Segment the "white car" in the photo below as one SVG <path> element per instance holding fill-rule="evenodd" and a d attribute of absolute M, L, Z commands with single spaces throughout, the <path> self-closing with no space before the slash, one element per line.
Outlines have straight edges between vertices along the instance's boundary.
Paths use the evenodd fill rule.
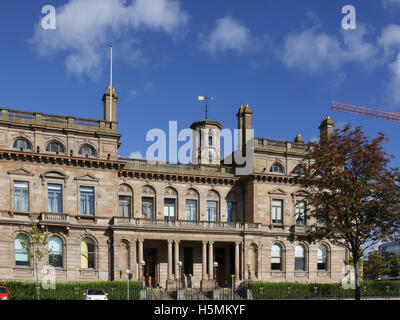
<path fill-rule="evenodd" d="M 85 300 L 108 300 L 107 295 L 103 290 L 99 289 L 88 289 L 83 295 L 85 296 Z"/>

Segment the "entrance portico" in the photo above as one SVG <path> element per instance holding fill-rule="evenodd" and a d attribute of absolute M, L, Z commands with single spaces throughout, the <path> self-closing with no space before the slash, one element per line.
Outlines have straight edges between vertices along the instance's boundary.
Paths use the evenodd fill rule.
<path fill-rule="evenodd" d="M 171 239 L 173 238 L 160 239 L 143 238 L 137 241 L 137 256 L 138 270 L 137 279 L 144 282 L 144 286 L 155 287 L 164 287 L 168 289 L 199 287 L 205 290 L 212 289 L 215 285 L 222 286 L 230 286 L 234 274 L 236 281 L 240 281 L 241 240 L 236 241 L 204 240 Z M 140 266 L 140 261 L 145 261 L 144 266 Z M 213 264 L 217 261 L 217 265 Z"/>

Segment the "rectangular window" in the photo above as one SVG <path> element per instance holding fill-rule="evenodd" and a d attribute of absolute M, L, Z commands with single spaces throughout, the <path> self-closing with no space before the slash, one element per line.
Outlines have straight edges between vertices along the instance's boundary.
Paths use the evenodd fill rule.
<path fill-rule="evenodd" d="M 304 271 L 305 269 L 304 257 L 295 257 L 295 271 Z"/>
<path fill-rule="evenodd" d="M 230 222 L 234 222 L 238 221 L 238 206 L 237 202 L 228 201 L 227 203 L 228 211 L 228 216 L 227 221 Z"/>
<path fill-rule="evenodd" d="M 14 210 L 17 211 L 29 211 L 29 186 L 28 182 L 14 181 Z"/>
<path fill-rule="evenodd" d="M 154 202 L 152 197 L 142 197 L 142 213 L 145 217 L 147 219 L 153 219 L 154 217 Z"/>
<path fill-rule="evenodd" d="M 304 225 L 306 224 L 305 217 L 306 205 L 304 201 L 303 201 L 296 203 L 296 209 L 295 207 L 296 213 L 296 224 L 299 225 Z"/>
<path fill-rule="evenodd" d="M 48 184 L 48 212 L 55 213 L 61 213 L 63 212 L 62 201 L 62 185 L 54 184 Z"/>
<path fill-rule="evenodd" d="M 282 222 L 283 202 L 282 200 L 273 200 L 272 203 L 272 223 L 275 224 L 282 224 Z"/>
<path fill-rule="evenodd" d="M 176 200 L 174 199 L 165 198 L 164 201 L 164 219 L 169 220 L 174 220 L 175 218 L 175 206 Z"/>
<path fill-rule="evenodd" d="M 80 214 L 83 215 L 94 215 L 94 188 L 92 187 L 80 187 L 80 205 L 81 203 L 80 210 Z"/>
<path fill-rule="evenodd" d="M 119 216 L 122 217 L 130 217 L 131 215 L 131 197 L 129 196 L 119 196 Z"/>
<path fill-rule="evenodd" d="M 218 203 L 217 201 L 207 201 L 207 217 L 208 221 L 217 221 Z"/>
<path fill-rule="evenodd" d="M 186 220 L 196 221 L 197 219 L 197 200 L 188 200 L 190 199 L 186 200 Z"/>

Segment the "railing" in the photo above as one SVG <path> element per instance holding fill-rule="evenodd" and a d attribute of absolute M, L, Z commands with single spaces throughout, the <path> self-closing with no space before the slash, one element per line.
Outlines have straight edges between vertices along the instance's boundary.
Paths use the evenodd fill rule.
<path fill-rule="evenodd" d="M 70 217 L 66 214 L 58 213 L 42 213 L 41 216 L 41 221 L 44 222 L 44 221 L 51 222 L 60 222 L 64 223 L 68 222 L 68 217 Z"/>
<path fill-rule="evenodd" d="M 210 165 L 204 164 L 190 164 L 174 163 L 155 161 L 140 159 L 122 158 L 118 159 L 127 163 L 126 169 L 135 168 L 142 170 L 148 168 L 151 170 L 155 170 L 156 167 L 158 171 L 171 172 L 182 172 L 189 171 L 192 175 L 197 171 L 199 174 L 204 173 L 208 173 L 225 174 L 234 175 L 234 168 L 227 166 Z"/>
<path fill-rule="evenodd" d="M 155 227 L 178 228 L 194 228 L 210 230 L 211 229 L 238 230 L 236 231 L 245 230 L 252 230 L 261 229 L 261 224 L 252 223 L 230 222 L 206 221 L 177 220 L 148 219 L 139 218 L 119 217 L 113 217 L 113 225 L 145 226 Z"/>
<path fill-rule="evenodd" d="M 74 128 L 86 130 L 107 131 L 117 132 L 116 122 L 112 122 L 112 123 L 101 120 L 87 119 L 64 116 L 44 114 L 13 110 L 9 109 L 1 108 L 0 111 L 0 120 L 11 121 L 21 123 L 30 123 L 48 125 L 60 126 L 70 128 Z"/>

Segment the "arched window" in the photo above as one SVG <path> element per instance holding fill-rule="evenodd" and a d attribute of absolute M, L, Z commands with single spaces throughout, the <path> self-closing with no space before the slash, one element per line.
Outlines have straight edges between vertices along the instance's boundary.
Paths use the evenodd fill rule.
<path fill-rule="evenodd" d="M 13 144 L 13 149 L 15 149 L 21 151 L 31 151 L 32 149 L 30 142 L 27 140 L 22 138 L 18 138 L 20 139 L 15 140 Z"/>
<path fill-rule="evenodd" d="M 53 266 L 54 267 L 63 267 L 63 245 L 62 241 L 59 237 L 55 236 L 54 236 L 49 240 L 48 244 L 48 248 L 49 252 L 48 251 L 49 261 L 49 265 Z"/>
<path fill-rule="evenodd" d="M 96 153 L 95 149 L 91 146 L 89 145 L 83 145 L 79 150 L 78 155 L 88 158 L 92 158 L 96 157 Z"/>
<path fill-rule="evenodd" d="M 305 174 L 305 170 L 303 166 L 299 165 L 297 166 L 296 166 L 294 170 L 293 169 L 292 173 L 298 175 L 303 175 Z"/>
<path fill-rule="evenodd" d="M 303 245 L 297 245 L 295 248 L 295 271 L 305 271 L 305 249 Z"/>
<path fill-rule="evenodd" d="M 65 150 L 63 146 L 59 143 L 55 141 L 51 141 L 53 142 L 48 143 L 46 147 L 46 152 L 58 154 L 65 154 Z"/>
<path fill-rule="evenodd" d="M 156 193 L 154 188 L 150 186 L 146 185 L 147 186 L 142 187 L 142 215 L 147 219 L 154 219 L 155 217 L 155 201 Z"/>
<path fill-rule="evenodd" d="M 186 193 L 186 205 L 185 209 L 186 213 L 186 220 L 194 221 L 198 220 L 198 213 L 197 215 L 198 207 L 198 202 L 199 196 L 198 192 L 194 189 L 188 189 Z"/>
<path fill-rule="evenodd" d="M 215 191 L 214 190 L 210 190 L 207 194 L 207 221 L 219 221 L 219 194 Z"/>
<path fill-rule="evenodd" d="M 89 238 L 86 238 L 82 240 L 81 245 L 81 268 L 84 269 L 94 269 L 95 267 L 95 244 L 93 240 Z"/>
<path fill-rule="evenodd" d="M 327 270 L 327 250 L 325 246 L 323 245 L 322 245 L 318 247 L 317 256 L 317 268 L 318 270 L 323 271 Z"/>
<path fill-rule="evenodd" d="M 15 238 L 15 265 L 18 266 L 24 266 L 29 267 L 30 265 L 30 259 L 29 254 L 26 248 L 30 246 L 30 242 L 28 236 L 21 234 Z"/>
<path fill-rule="evenodd" d="M 283 174 L 284 172 L 282 165 L 278 164 L 279 163 L 275 163 L 271 166 L 270 171 L 272 173 L 279 173 Z"/>
<path fill-rule="evenodd" d="M 176 208 L 178 200 L 178 195 L 177 191 L 173 188 L 168 186 L 165 190 L 164 195 L 164 219 L 167 220 L 175 220 L 176 212 Z"/>
<path fill-rule="evenodd" d="M 280 271 L 282 270 L 282 249 L 280 245 L 276 244 L 274 244 L 271 249 L 271 270 Z"/>

